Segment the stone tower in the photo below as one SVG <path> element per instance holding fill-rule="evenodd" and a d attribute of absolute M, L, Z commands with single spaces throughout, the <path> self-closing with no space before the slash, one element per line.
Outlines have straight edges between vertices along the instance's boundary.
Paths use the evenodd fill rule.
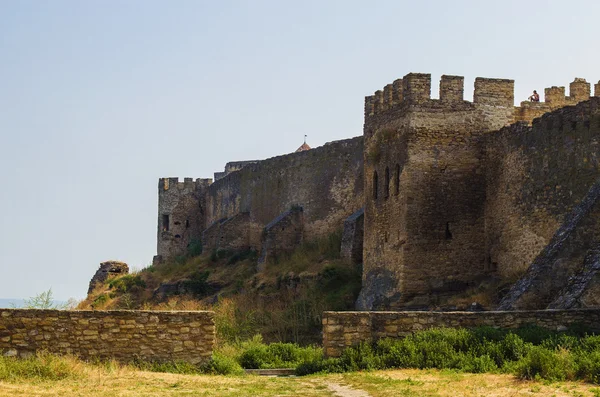
<path fill-rule="evenodd" d="M 430 307 L 440 295 L 457 293 L 486 273 L 486 253 L 482 238 L 484 234 L 485 174 L 482 170 L 482 148 L 477 137 L 512 123 L 514 116 L 513 80 L 476 78 L 473 102 L 463 101 L 463 76 L 442 76 L 440 84 L 440 99 L 430 99 L 431 79 L 429 74 L 412 73 L 366 98 L 364 132 L 365 144 L 364 159 L 365 191 L 363 288 L 357 304 L 359 309 L 392 309 L 402 307 Z"/>
<path fill-rule="evenodd" d="M 157 252 L 157 260 L 174 257 L 186 254 L 191 243 L 200 242 L 201 234 L 206 227 L 205 214 L 205 195 L 207 187 L 212 183 L 212 179 L 200 179 L 184 178 L 184 182 L 179 182 L 179 178 L 160 178 L 158 186 L 158 198 L 159 202 L 158 209 Z"/>

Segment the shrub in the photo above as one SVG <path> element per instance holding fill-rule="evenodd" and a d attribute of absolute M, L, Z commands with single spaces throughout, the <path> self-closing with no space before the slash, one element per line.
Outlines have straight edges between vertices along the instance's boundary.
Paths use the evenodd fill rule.
<path fill-rule="evenodd" d="M 130 291 L 145 288 L 146 284 L 144 280 L 138 275 L 129 274 L 114 279 L 109 282 L 109 288 L 113 289 L 121 293 L 126 293 Z"/>
<path fill-rule="evenodd" d="M 207 280 L 210 274 L 210 271 L 197 271 L 190 275 L 188 280 L 183 281 L 183 285 L 186 291 L 197 297 L 201 297 L 206 295 L 212 292 L 212 289 Z"/>
<path fill-rule="evenodd" d="M 248 249 L 243 251 L 237 252 L 231 255 L 227 261 L 227 265 L 232 265 L 236 263 L 241 261 L 246 260 L 254 261 L 258 259 L 258 253 L 257 251 L 252 249 Z"/>
<path fill-rule="evenodd" d="M 250 347 L 243 352 L 239 358 L 239 362 L 242 368 L 249 369 L 258 369 L 267 368 L 267 363 L 271 362 L 269 353 L 266 345 L 261 344 L 254 346 Z"/>
<path fill-rule="evenodd" d="M 465 356 L 465 357 L 461 364 L 460 369 L 469 372 L 475 373 L 496 372 L 498 369 L 498 367 L 495 360 L 488 355 L 484 355 L 480 356 Z"/>
<path fill-rule="evenodd" d="M 546 339 L 551 337 L 554 333 L 547 329 L 540 327 L 532 325 L 527 325 L 522 327 L 515 330 L 515 333 L 525 342 L 531 343 L 535 345 L 539 345 Z"/>
<path fill-rule="evenodd" d="M 187 247 L 187 256 L 190 257 L 195 257 L 201 255 L 203 250 L 202 244 L 200 240 L 191 240 Z"/>
<path fill-rule="evenodd" d="M 516 369 L 518 376 L 524 379 L 535 379 L 540 378 L 553 381 L 558 381 L 574 379 L 576 371 L 575 363 L 571 354 L 567 350 L 553 351 L 549 350 L 540 346 L 533 346 L 525 357 L 517 363 Z"/>
<path fill-rule="evenodd" d="M 240 375 L 244 373 L 243 369 L 237 361 L 232 357 L 227 356 L 216 352 L 208 363 L 204 365 L 201 369 L 203 373 L 222 375 Z"/>
<path fill-rule="evenodd" d="M 377 355 L 375 349 L 373 349 L 372 344 L 367 342 L 363 342 L 353 347 L 345 349 L 339 359 L 339 363 L 346 372 L 347 371 L 367 370 L 382 369 L 385 367 L 381 356 Z M 336 362 L 336 367 L 338 363 Z"/>

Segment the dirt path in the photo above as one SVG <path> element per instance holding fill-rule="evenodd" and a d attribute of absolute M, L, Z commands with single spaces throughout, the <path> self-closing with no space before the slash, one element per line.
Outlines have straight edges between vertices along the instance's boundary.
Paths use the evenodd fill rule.
<path fill-rule="evenodd" d="M 325 384 L 331 392 L 332 391 L 337 397 L 370 397 L 369 394 L 362 390 L 352 389 L 351 387 L 331 382 L 325 382 Z"/>

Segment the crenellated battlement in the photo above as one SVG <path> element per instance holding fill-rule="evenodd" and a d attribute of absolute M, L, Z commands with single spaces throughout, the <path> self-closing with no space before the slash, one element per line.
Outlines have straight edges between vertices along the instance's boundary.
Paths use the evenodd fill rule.
<path fill-rule="evenodd" d="M 464 77 L 460 76 L 442 75 L 441 77 L 439 89 L 439 97 L 442 102 L 460 102 L 464 100 Z"/>
<path fill-rule="evenodd" d="M 583 101 L 589 100 L 591 96 L 591 84 L 582 78 L 576 78 L 569 84 L 569 96 L 566 95 L 566 91 L 564 86 L 554 86 L 544 89 L 544 101 L 536 102 L 524 101 L 520 103 L 520 107 L 517 107 L 515 113 L 515 121 L 524 121 L 530 124 L 536 118 L 540 117 L 544 114 L 563 107 L 575 105 Z M 600 82 L 595 85 L 594 95 L 600 96 Z"/>
<path fill-rule="evenodd" d="M 212 183 L 212 178 L 197 178 L 196 180 L 188 177 L 184 178 L 183 182 L 180 182 L 178 177 L 170 177 L 168 178 L 159 178 L 159 191 L 164 191 L 172 189 L 183 190 L 195 190 L 207 187 Z"/>
<path fill-rule="evenodd" d="M 475 87 L 474 91 L 473 102 L 477 104 L 504 107 L 510 107 L 514 106 L 514 80 L 506 79 L 487 78 L 477 77 L 475 80 Z"/>
<path fill-rule="evenodd" d="M 474 82 L 473 101 L 464 101 L 464 76 L 441 75 L 439 87 L 439 99 L 431 99 L 431 74 L 409 73 L 401 79 L 395 81 L 365 98 L 365 119 L 392 110 L 410 107 L 457 110 L 465 108 L 456 107 L 457 104 L 471 104 L 482 109 L 485 115 L 489 115 L 492 108 L 497 108 L 499 112 L 505 109 L 513 115 L 511 122 L 524 121 L 530 124 L 536 118 L 544 114 L 565 106 L 575 105 L 591 98 L 591 84 L 582 78 L 576 78 L 569 84 L 569 95 L 566 95 L 565 86 L 552 86 L 544 90 L 544 101 L 538 102 L 522 101 L 519 106 L 514 106 L 514 80 L 477 77 Z M 594 96 L 600 96 L 600 80 L 594 87 Z"/>
<path fill-rule="evenodd" d="M 396 80 L 391 84 L 386 85 L 382 90 L 378 90 L 373 95 L 365 97 L 365 116 L 367 117 L 382 113 L 394 108 L 404 106 L 440 106 L 470 103 L 464 100 L 464 76 L 445 75 L 441 76 L 439 88 L 439 99 L 431 99 L 431 74 L 409 73 L 401 79 Z M 474 104 L 507 107 L 512 107 L 514 102 L 514 80 L 485 78 L 478 77 L 475 81 L 474 90 Z"/>

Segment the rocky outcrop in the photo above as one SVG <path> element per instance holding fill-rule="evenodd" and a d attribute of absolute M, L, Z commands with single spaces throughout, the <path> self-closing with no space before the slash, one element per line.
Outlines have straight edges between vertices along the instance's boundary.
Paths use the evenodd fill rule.
<path fill-rule="evenodd" d="M 103 283 L 110 278 L 119 275 L 129 274 L 129 268 L 127 264 L 123 262 L 117 261 L 107 261 L 101 263 L 99 268 L 91 280 L 89 286 L 88 291 L 88 295 L 93 291 L 97 284 Z"/>

